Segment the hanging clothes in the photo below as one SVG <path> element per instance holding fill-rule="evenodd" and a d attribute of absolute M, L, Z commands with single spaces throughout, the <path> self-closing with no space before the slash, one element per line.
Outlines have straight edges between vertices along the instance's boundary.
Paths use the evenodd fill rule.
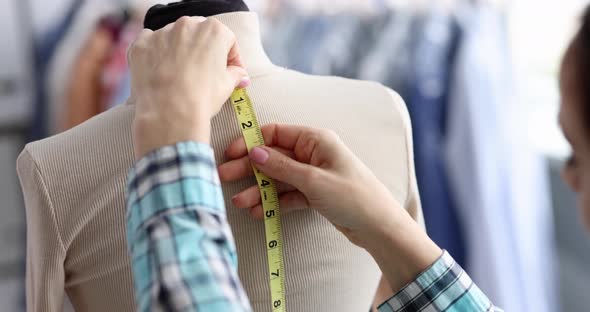
<path fill-rule="evenodd" d="M 105 94 L 105 100 L 102 104 L 101 111 L 105 111 L 125 102 L 130 97 L 131 79 L 127 61 L 127 52 L 128 48 L 143 28 L 141 22 L 135 19 L 130 19 L 126 24 L 122 25 L 122 29 L 116 38 L 116 43 L 103 69 L 102 74 L 103 93 Z"/>
<path fill-rule="evenodd" d="M 361 69 L 362 60 L 366 57 L 368 51 L 373 49 L 381 38 L 384 28 L 388 25 L 391 15 L 389 11 L 385 11 L 387 12 L 374 15 L 367 15 L 357 16 L 354 18 L 347 18 L 352 21 L 351 26 L 351 31 L 352 37 L 348 38 L 342 34 L 340 29 L 334 29 L 335 33 L 340 35 L 344 39 L 348 39 L 348 53 L 344 52 L 339 52 L 347 57 L 348 63 L 344 63 L 344 59 L 340 62 L 339 67 L 335 67 L 331 74 L 351 78 L 357 78 Z"/>
<path fill-rule="evenodd" d="M 90 36 L 94 33 L 101 18 L 111 14 L 115 14 L 121 10 L 120 5 L 110 1 L 83 1 L 82 5 L 68 28 L 66 34 L 60 42 L 56 49 L 53 57 L 49 62 L 46 78 L 44 82 L 47 93 L 47 98 L 46 113 L 48 134 L 55 134 L 65 129 L 67 112 L 66 111 L 67 85 L 70 81 L 69 77 L 82 48 L 85 44 Z"/>
<path fill-rule="evenodd" d="M 47 85 L 47 81 L 50 64 L 62 40 L 67 33 L 74 21 L 83 4 L 83 0 L 74 0 L 62 18 L 54 27 L 38 36 L 35 40 L 34 48 L 35 52 L 35 98 L 31 127 L 31 132 L 29 136 L 30 141 L 38 140 L 44 138 L 50 133 L 49 128 L 49 121 L 47 116 L 50 110 L 49 107 L 48 95 L 50 92 Z"/>
<path fill-rule="evenodd" d="M 542 312 L 557 311 L 556 294 L 550 245 L 552 234 L 545 168 L 539 156 L 527 145 L 522 133 L 522 112 L 514 101 L 507 34 L 502 15 L 494 9 L 481 5 L 466 5 L 458 14 L 463 35 L 459 48 L 453 75 L 449 105 L 447 135 L 444 150 L 450 181 L 456 200 L 459 218 L 466 233 L 468 273 L 494 303 L 508 311 Z"/>
<path fill-rule="evenodd" d="M 434 9 L 425 14 L 386 11 L 375 15 L 361 15 L 350 13 L 331 15 L 314 15 L 302 17 L 292 14 L 278 19 L 281 25 L 299 25 L 286 28 L 274 26 L 268 35 L 273 38 L 289 38 L 282 53 L 288 52 L 283 64 L 315 75 L 333 75 L 379 81 L 403 94 L 413 118 L 415 156 L 419 182 L 425 208 L 428 232 L 435 241 L 453 254 L 461 265 L 465 265 L 465 249 L 461 230 L 452 201 L 442 156 L 442 144 L 445 133 L 446 107 L 449 86 L 448 82 L 459 36 L 459 27 L 448 10 Z M 295 22 L 288 19 L 300 20 Z"/>
<path fill-rule="evenodd" d="M 65 104 L 63 130 L 69 129 L 85 121 L 102 112 L 103 108 L 102 103 L 104 103 L 106 96 L 101 79 L 101 74 L 111 52 L 114 46 L 113 33 L 117 31 L 114 26 L 108 20 L 104 20 L 91 36 L 87 40 L 75 62 L 66 85 L 66 97 Z"/>
<path fill-rule="evenodd" d="M 456 52 L 456 46 L 459 40 L 459 28 L 451 14 L 447 11 L 434 8 L 425 14 L 411 14 L 407 12 L 394 12 L 390 18 L 374 48 L 368 49 L 368 53 L 360 67 L 360 77 L 364 79 L 380 81 L 399 92 L 406 101 L 412 120 L 414 147 L 418 184 L 424 211 L 427 231 L 434 241 L 442 247 L 450 251 L 461 265 L 465 265 L 465 247 L 462 229 L 458 219 L 449 184 L 443 157 L 442 143 L 446 130 L 446 109 L 449 87 L 448 81 Z"/>
<path fill-rule="evenodd" d="M 322 40 L 318 42 L 319 48 L 316 52 L 314 57 L 310 58 L 311 63 L 311 73 L 318 75 L 333 75 L 349 77 L 346 72 L 352 70 L 356 70 L 356 63 L 353 59 L 354 46 L 356 31 L 360 25 L 360 17 L 352 14 L 336 14 L 338 15 L 324 16 L 319 17 L 327 20 L 327 30 L 325 35 Z"/>
<path fill-rule="evenodd" d="M 462 227 L 459 222 L 455 205 L 449 184 L 443 156 L 443 144 L 446 134 L 447 109 L 451 71 L 454 63 L 460 35 L 459 27 L 449 11 L 434 6 L 426 12 L 417 15 L 412 26 L 410 53 L 412 71 L 407 72 L 409 82 L 405 91 L 407 105 L 412 121 L 416 175 L 428 234 L 440 247 L 449 251 L 460 265 L 465 267 L 465 248 Z"/>
<path fill-rule="evenodd" d="M 288 68 L 292 62 L 290 59 L 294 52 L 287 49 L 289 42 L 293 40 L 295 32 L 302 19 L 297 12 L 293 11 L 288 7 L 284 10 L 292 13 L 290 14 L 279 14 L 284 11 L 277 12 L 267 20 L 261 22 L 267 25 L 266 29 L 261 29 L 263 32 L 263 43 L 269 57 L 275 64 Z M 298 48 L 297 51 L 301 51 Z"/>
<path fill-rule="evenodd" d="M 401 12 L 393 11 L 389 17 L 383 29 L 381 34 L 372 48 L 365 51 L 366 55 L 360 60 L 358 79 L 377 81 L 397 91 L 406 99 L 406 91 L 408 88 L 407 73 L 412 72 L 410 58 L 411 53 L 410 46 L 410 38 L 412 24 L 414 16 L 405 12 Z"/>

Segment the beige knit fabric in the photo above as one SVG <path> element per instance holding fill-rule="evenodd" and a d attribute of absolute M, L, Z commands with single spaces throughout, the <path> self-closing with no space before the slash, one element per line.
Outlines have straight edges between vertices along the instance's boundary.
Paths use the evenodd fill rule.
<path fill-rule="evenodd" d="M 61 311 L 66 293 L 78 311 L 135 311 L 130 263 L 126 248 L 125 221 L 125 186 L 127 172 L 133 162 L 131 128 L 134 105 L 123 105 L 100 115 L 71 130 L 50 138 L 27 145 L 18 160 L 18 170 L 25 198 L 27 221 L 27 311 Z M 413 167 L 410 123 L 406 108 L 398 95 L 379 84 L 332 77 L 311 76 L 274 66 L 267 58 L 261 46 L 257 18 L 254 13 L 230 13 L 216 16 L 236 33 L 253 82 L 249 90 L 261 124 L 277 122 L 329 128 L 335 130 L 349 147 L 370 167 L 414 217 L 421 222 L 421 212 Z M 367 253 L 351 244 L 317 213 L 307 210 L 283 216 L 286 274 L 287 307 L 289 311 L 368 311 L 380 277 L 379 269 Z M 223 185 L 229 218 L 237 245 L 239 260 L 239 273 L 255 311 L 271 311 L 267 277 L 263 223 L 250 219 L 243 211 L 233 208 L 229 200 L 234 193 L 255 184 L 251 178 L 235 183 Z M 219 163 L 223 158 L 223 150 L 233 139 L 241 137 L 231 106 L 227 104 L 213 122 L 212 143 Z"/>

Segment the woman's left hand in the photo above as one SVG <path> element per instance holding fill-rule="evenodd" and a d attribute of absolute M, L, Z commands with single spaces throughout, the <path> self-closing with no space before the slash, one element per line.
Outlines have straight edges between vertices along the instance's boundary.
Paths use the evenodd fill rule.
<path fill-rule="evenodd" d="M 235 36 L 227 27 L 214 18 L 192 17 L 182 17 L 176 22 L 156 31 L 144 30 L 129 49 L 129 62 L 132 78 L 132 91 L 136 108 L 133 130 L 133 137 L 136 160 L 160 147 L 183 141 L 197 141 L 209 144 L 210 130 L 210 119 L 217 114 L 235 87 L 246 87 L 249 82 L 247 74 L 241 59 Z"/>

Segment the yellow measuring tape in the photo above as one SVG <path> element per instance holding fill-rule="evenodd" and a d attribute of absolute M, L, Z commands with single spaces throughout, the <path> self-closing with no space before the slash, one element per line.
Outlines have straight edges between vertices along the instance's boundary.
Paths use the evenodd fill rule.
<path fill-rule="evenodd" d="M 266 244 L 272 304 L 273 311 L 286 311 L 285 304 L 285 294 L 284 279 L 283 244 L 281 223 L 279 207 L 279 198 L 276 185 L 273 180 L 268 177 L 254 167 L 253 168 L 261 195 L 262 204 L 264 215 L 264 221 L 266 237 Z M 264 145 L 264 140 L 260 126 L 257 120 L 253 105 L 245 89 L 243 88 L 234 90 L 230 98 L 241 130 L 248 150 L 249 151 L 255 147 Z"/>

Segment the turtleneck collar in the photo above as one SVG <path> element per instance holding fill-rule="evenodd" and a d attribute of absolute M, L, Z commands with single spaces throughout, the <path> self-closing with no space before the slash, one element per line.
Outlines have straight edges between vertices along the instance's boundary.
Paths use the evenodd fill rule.
<path fill-rule="evenodd" d="M 241 53 L 242 59 L 245 64 L 248 73 L 252 78 L 263 75 L 279 68 L 272 63 L 265 52 L 262 43 L 259 20 L 257 14 L 252 12 L 232 12 L 212 16 L 220 21 L 235 33 Z"/>

